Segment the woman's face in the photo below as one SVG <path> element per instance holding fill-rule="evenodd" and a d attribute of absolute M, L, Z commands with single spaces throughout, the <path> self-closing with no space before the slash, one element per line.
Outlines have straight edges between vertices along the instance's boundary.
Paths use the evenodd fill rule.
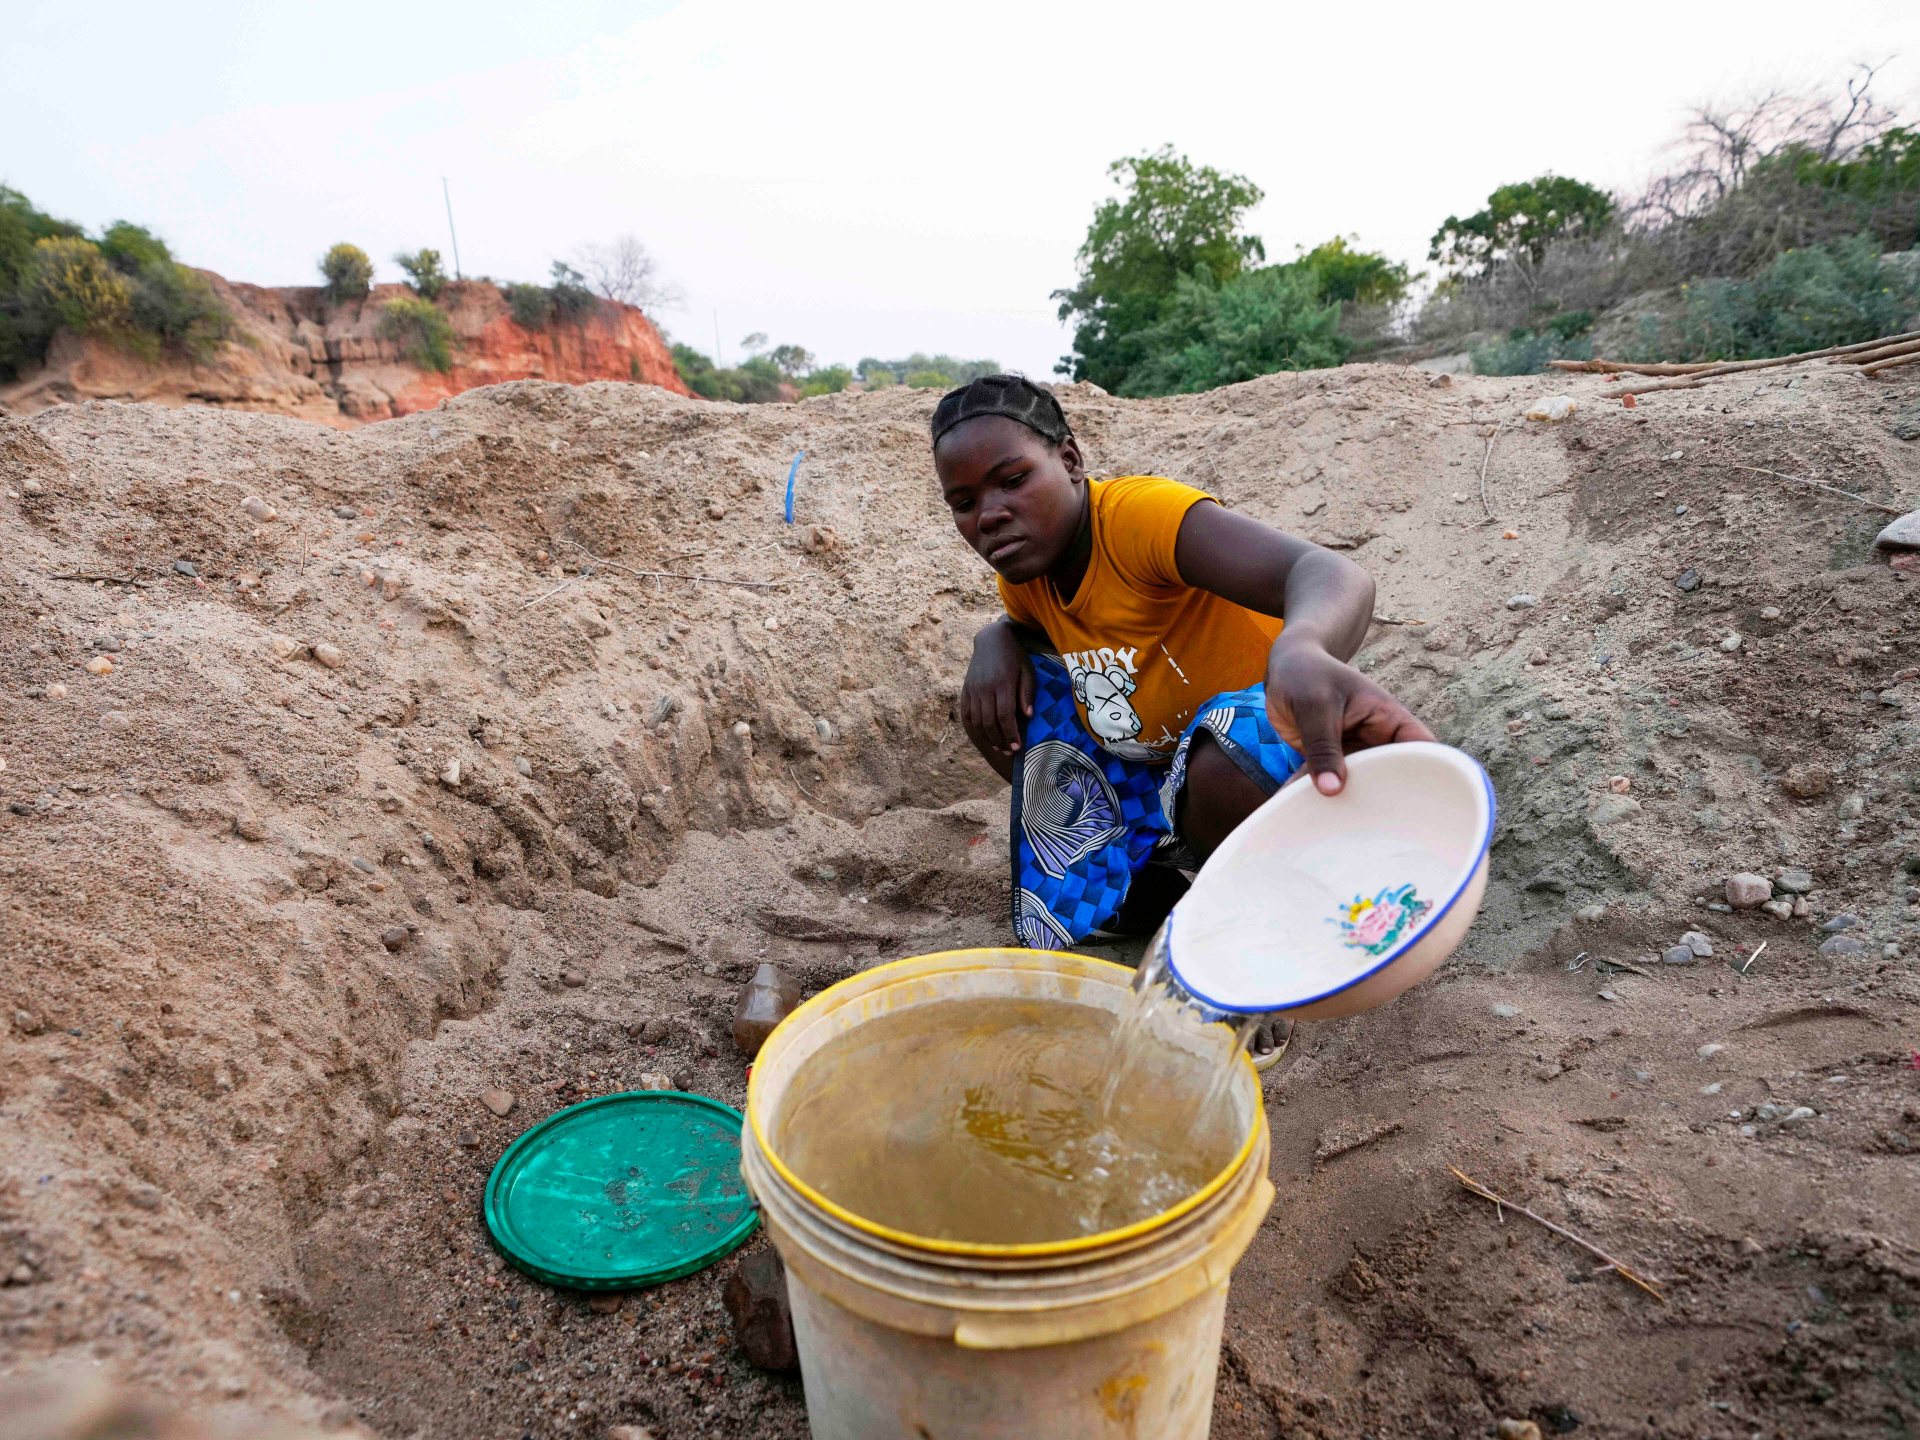
<path fill-rule="evenodd" d="M 1064 559 L 1077 534 L 1084 501 L 1084 475 L 1078 446 L 1070 436 L 1057 447 L 1021 423 L 1002 416 L 987 415 L 965 420 L 942 436 L 933 452 L 939 483 L 958 530 L 967 543 L 1010 583 L 1025 583 L 1048 573 Z"/>

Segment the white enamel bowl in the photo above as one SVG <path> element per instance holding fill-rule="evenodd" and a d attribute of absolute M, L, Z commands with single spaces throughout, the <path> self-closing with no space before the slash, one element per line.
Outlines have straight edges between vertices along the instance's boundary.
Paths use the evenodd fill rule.
<path fill-rule="evenodd" d="M 1246 1014 L 1285 1012 L 1299 1019 L 1356 1014 L 1389 1001 L 1432 973 L 1460 942 L 1478 912 L 1484 892 L 1496 808 L 1492 785 L 1479 763 L 1454 747 L 1417 741 L 1362 751 L 1347 757 L 1348 783 L 1338 796 L 1323 796 L 1304 775 L 1269 798 L 1211 857 L 1168 920 L 1165 938 L 1171 969 L 1187 992 L 1220 1011 Z"/>

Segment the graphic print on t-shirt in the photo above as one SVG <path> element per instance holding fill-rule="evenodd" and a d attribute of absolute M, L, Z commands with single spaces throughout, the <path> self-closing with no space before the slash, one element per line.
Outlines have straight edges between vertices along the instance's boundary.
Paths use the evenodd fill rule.
<path fill-rule="evenodd" d="M 1064 653 L 1061 657 L 1068 669 L 1076 698 L 1082 705 L 1089 730 L 1107 751 L 1119 757 L 1136 760 L 1155 759 L 1157 752 L 1153 746 L 1138 740 L 1143 722 L 1130 700 L 1137 688 L 1135 678 L 1138 647 L 1101 647 L 1091 650 Z"/>

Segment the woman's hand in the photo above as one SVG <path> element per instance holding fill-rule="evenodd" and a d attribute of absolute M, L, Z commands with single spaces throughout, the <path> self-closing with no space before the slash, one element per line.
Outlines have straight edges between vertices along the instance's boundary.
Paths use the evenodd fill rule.
<path fill-rule="evenodd" d="M 1432 731 L 1386 690 L 1329 652 L 1322 643 L 1308 635 L 1294 635 L 1290 627 L 1274 642 L 1267 671 L 1266 692 L 1270 719 L 1281 737 L 1302 753 L 1319 791 L 1330 796 L 1342 790 L 1346 778 L 1345 753 L 1395 742 L 1435 739 Z"/>
<path fill-rule="evenodd" d="M 1022 748 L 1025 721 L 1031 714 L 1036 689 L 1032 662 L 1010 623 L 1002 619 L 985 626 L 976 637 L 973 655 L 962 684 L 959 707 L 960 720 L 969 739 L 985 755 L 1010 757 Z"/>

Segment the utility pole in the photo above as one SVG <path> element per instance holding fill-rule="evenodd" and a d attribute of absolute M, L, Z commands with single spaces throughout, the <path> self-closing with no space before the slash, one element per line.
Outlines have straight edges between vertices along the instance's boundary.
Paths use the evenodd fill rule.
<path fill-rule="evenodd" d="M 451 206 L 447 177 L 443 176 L 443 198 L 445 202 L 456 272 L 456 280 L 464 279 L 461 269 L 458 247 Z"/>
<path fill-rule="evenodd" d="M 725 368 L 720 345 L 720 330 L 718 322 L 717 307 L 713 311 L 713 318 L 715 338 L 715 362 L 716 368 Z"/>

